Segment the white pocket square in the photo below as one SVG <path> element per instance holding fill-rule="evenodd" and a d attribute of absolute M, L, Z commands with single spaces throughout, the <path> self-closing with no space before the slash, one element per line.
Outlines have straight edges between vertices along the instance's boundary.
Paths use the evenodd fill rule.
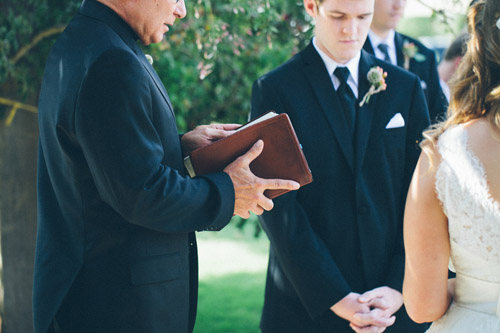
<path fill-rule="evenodd" d="M 386 129 L 398 128 L 403 127 L 405 126 L 405 122 L 404 119 L 400 113 L 397 113 L 392 117 L 386 126 Z"/>

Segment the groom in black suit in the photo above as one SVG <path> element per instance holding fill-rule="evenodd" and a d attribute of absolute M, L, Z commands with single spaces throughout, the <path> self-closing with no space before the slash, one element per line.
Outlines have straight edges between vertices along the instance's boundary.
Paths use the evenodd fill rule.
<path fill-rule="evenodd" d="M 258 214 L 274 205 L 263 195 L 264 189 L 280 187 L 292 189 L 293 182 L 256 178 L 247 166 L 261 152 L 262 144 L 254 146 L 250 151 L 220 172 L 192 179 L 187 176 L 183 164 L 183 157 L 196 147 L 230 134 L 233 125 L 201 126 L 179 138 L 172 105 L 164 86 L 137 43 L 138 38 L 143 44 L 158 43 L 174 22 L 186 15 L 184 0 L 85 0 L 54 46 L 48 58 L 39 101 L 38 227 L 35 267 L 33 303 L 35 332 L 107 332 L 162 332 L 185 333 L 193 330 L 196 315 L 198 276 L 195 230 L 218 230 L 224 227 L 235 213 L 247 218 L 250 210 Z"/>
<path fill-rule="evenodd" d="M 401 293 L 404 264 L 404 253 L 402 232 L 403 212 L 408 185 L 419 154 L 418 145 L 422 132 L 429 124 L 429 116 L 418 76 L 379 60 L 362 50 L 372 18 L 374 0 L 304 0 L 305 9 L 315 22 L 315 36 L 312 43 L 286 63 L 254 82 L 252 101 L 252 118 L 269 110 L 289 114 L 314 177 L 313 183 L 275 200 L 275 208 L 261 216 L 261 223 L 271 242 L 265 297 L 261 326 L 263 332 L 381 332 L 423 332 L 427 328 L 411 321 L 404 310 Z M 377 66 L 387 73 L 384 81 Z M 375 79 L 367 80 L 368 72 Z"/>

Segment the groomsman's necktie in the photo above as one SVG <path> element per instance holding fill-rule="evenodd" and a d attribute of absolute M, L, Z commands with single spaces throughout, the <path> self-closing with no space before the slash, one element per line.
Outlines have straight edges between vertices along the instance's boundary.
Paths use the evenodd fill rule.
<path fill-rule="evenodd" d="M 337 90 L 337 93 L 344 111 L 348 126 L 352 135 L 354 132 L 354 128 L 356 112 L 356 106 L 355 108 L 356 99 L 353 92 L 350 87 L 347 83 L 348 78 L 350 74 L 348 67 L 337 67 L 334 72 L 334 75 L 340 80 L 340 84 Z"/>
<path fill-rule="evenodd" d="M 383 53 L 384 57 L 385 58 L 381 59 L 387 62 L 392 63 L 391 59 L 388 52 L 388 45 L 384 43 L 380 43 L 378 46 L 378 49 Z"/>

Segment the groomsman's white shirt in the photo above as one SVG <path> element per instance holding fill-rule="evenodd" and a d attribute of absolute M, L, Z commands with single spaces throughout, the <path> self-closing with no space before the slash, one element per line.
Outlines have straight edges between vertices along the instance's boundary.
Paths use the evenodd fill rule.
<path fill-rule="evenodd" d="M 397 56 L 395 42 L 395 31 L 391 30 L 388 34 L 385 39 L 381 38 L 372 31 L 370 30 L 368 33 L 369 40 L 375 53 L 375 56 L 379 59 L 384 60 L 385 56 L 379 49 L 378 46 L 379 44 L 384 43 L 388 46 L 388 53 L 390 58 L 393 65 L 397 65 Z"/>

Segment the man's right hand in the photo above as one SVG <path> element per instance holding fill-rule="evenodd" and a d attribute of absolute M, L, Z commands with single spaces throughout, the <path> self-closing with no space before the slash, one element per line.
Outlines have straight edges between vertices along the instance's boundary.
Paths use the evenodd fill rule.
<path fill-rule="evenodd" d="M 359 300 L 360 294 L 352 292 L 346 296 L 330 308 L 336 315 L 350 322 L 350 326 L 356 333 L 379 333 L 385 331 L 386 328 L 394 323 L 396 317 L 392 316 L 387 317 L 379 308 L 371 308 L 369 304 L 360 302 Z"/>
<path fill-rule="evenodd" d="M 264 144 L 262 140 L 258 140 L 248 152 L 238 158 L 233 162 L 227 166 L 224 170 L 230 177 L 233 183 L 235 194 L 235 203 L 234 214 L 244 218 L 250 218 L 250 211 L 260 216 L 264 210 L 270 211 L 274 206 L 272 200 L 268 198 L 264 195 L 264 191 L 268 189 L 276 189 L 297 190 L 301 186 L 296 182 L 291 180 L 273 179 L 265 179 L 255 176 L 249 168 L 250 163 L 259 156 L 263 150 Z"/>

